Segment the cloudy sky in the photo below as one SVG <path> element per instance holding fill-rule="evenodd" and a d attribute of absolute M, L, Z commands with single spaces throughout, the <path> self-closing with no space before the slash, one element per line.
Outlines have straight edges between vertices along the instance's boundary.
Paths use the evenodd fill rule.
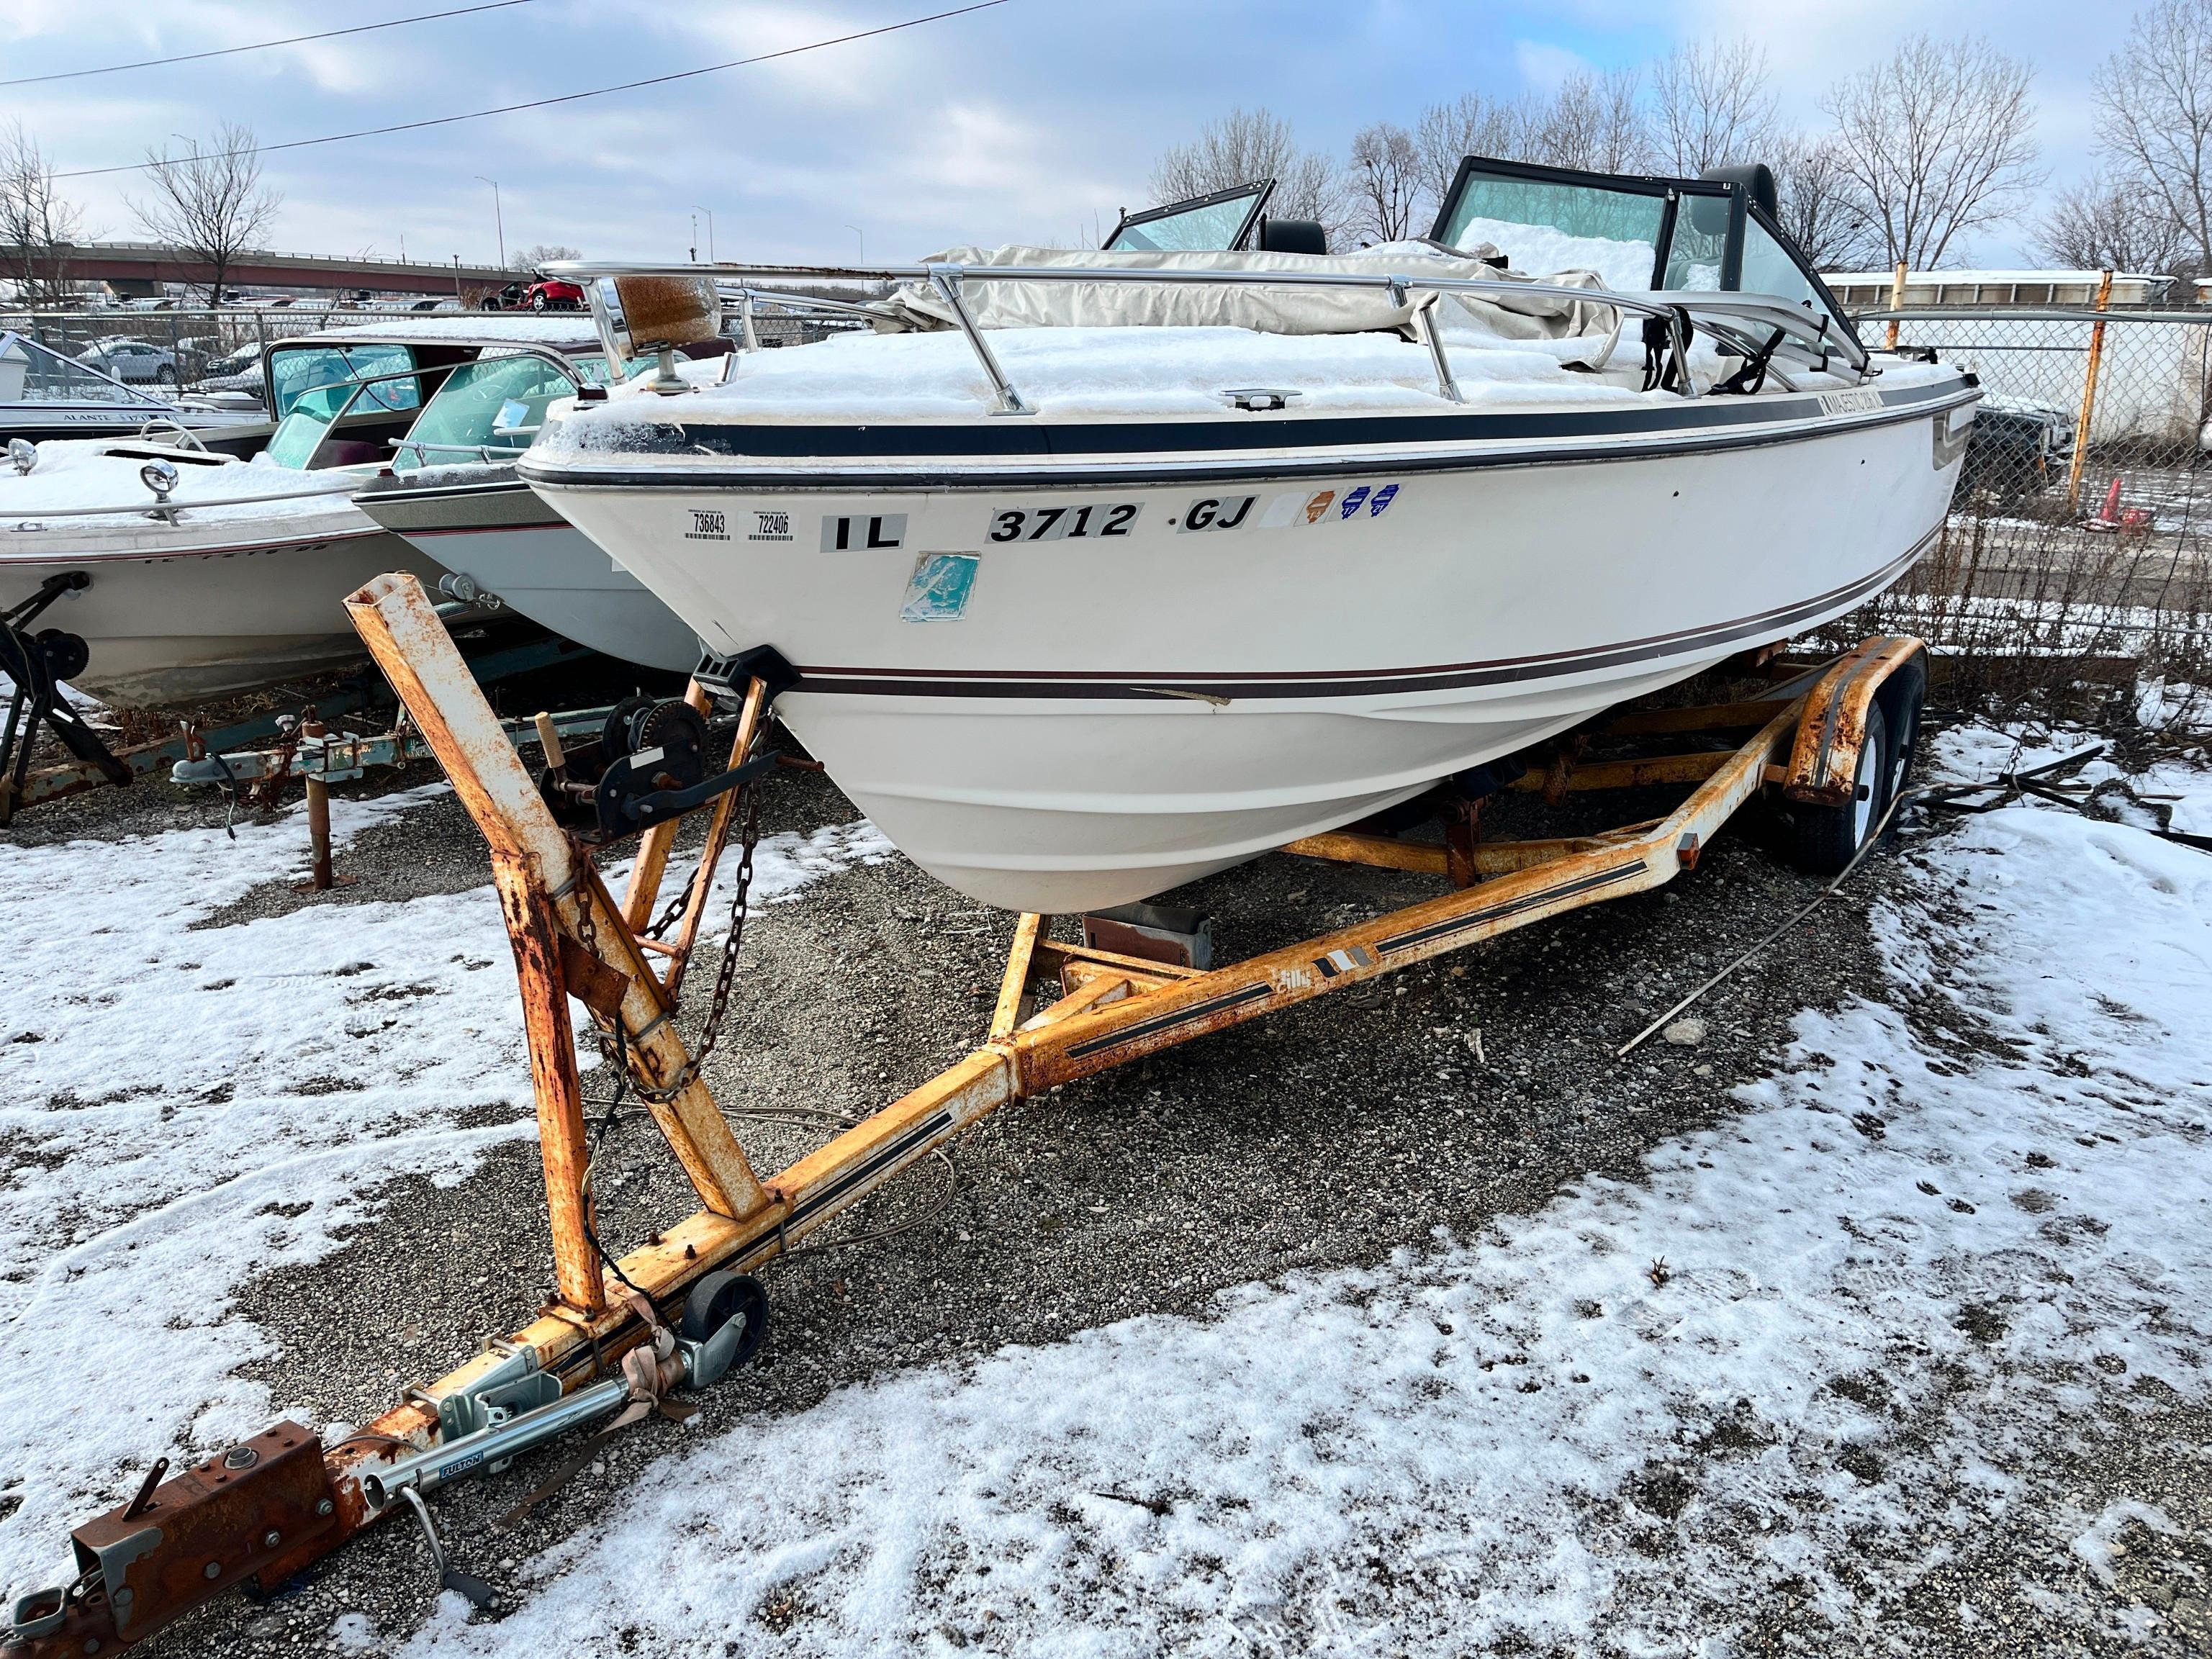
<path fill-rule="evenodd" d="M 1579 64 L 1609 69 L 1645 62 L 1684 41 L 1749 37 L 1766 50 L 1785 116 L 1815 126 L 1824 90 L 1931 17 L 1918 0 L 1010 0 L 989 11 L 661 87 L 430 130 L 273 155 L 265 166 L 286 200 L 271 244 L 289 250 L 491 260 L 496 249 L 490 178 L 499 180 L 507 245 L 568 241 L 594 256 L 685 257 L 696 210 L 712 210 L 719 255 L 765 259 L 908 258 L 954 241 L 1079 240 L 1144 200 L 1153 156 L 1233 105 L 1265 105 L 1289 119 L 1305 144 L 1341 155 L 1353 131 L 1380 117 L 1411 123 L 1423 105 L 1471 89 L 1504 96 L 1548 87 Z M 213 60 L 0 88 L 0 123 L 18 117 L 63 171 L 117 167 L 228 118 L 246 120 L 267 143 L 520 102 L 805 44 L 924 15 L 960 0 L 529 0 L 496 10 Z M 442 10 L 469 0 L 375 0 L 341 6 L 301 0 L 11 0 L 0 9 L 0 80 L 74 70 Z M 2089 130 L 2086 80 L 2126 15 L 2037 0 L 1960 0 L 1941 13 L 1944 30 L 1983 31 L 2035 64 L 2044 157 L 2061 182 L 2085 170 Z M 72 179 L 95 232 L 133 236 L 131 174 Z M 2024 253 L 2023 231 L 1984 237 L 1969 251 L 1984 264 Z"/>

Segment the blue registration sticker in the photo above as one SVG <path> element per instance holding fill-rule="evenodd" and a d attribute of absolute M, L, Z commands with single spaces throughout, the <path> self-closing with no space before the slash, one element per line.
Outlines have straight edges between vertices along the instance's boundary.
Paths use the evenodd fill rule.
<path fill-rule="evenodd" d="M 958 620 L 963 616 L 971 597 L 980 562 L 977 555 L 949 553 L 927 553 L 917 558 L 900 614 L 902 622 L 925 623 Z"/>
<path fill-rule="evenodd" d="M 1340 518 L 1345 520 L 1352 520 L 1366 502 L 1370 493 L 1369 486 L 1363 484 L 1355 488 L 1344 496 L 1339 508 Z"/>
<path fill-rule="evenodd" d="M 1376 492 L 1369 506 L 1370 517 L 1378 517 L 1387 509 L 1398 494 L 1400 486 L 1395 482 L 1385 485 Z"/>

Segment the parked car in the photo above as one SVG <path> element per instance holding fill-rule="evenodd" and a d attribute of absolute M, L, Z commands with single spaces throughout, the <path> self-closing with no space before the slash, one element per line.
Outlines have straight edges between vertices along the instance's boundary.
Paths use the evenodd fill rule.
<path fill-rule="evenodd" d="M 529 309 L 538 313 L 581 310 L 585 301 L 584 289 L 574 283 L 538 274 L 528 283 L 509 282 L 494 294 L 486 295 L 481 304 L 485 310 Z"/>
<path fill-rule="evenodd" d="M 2075 416 L 2051 404 L 2015 397 L 1989 395 L 1979 404 L 1961 470 L 1960 491 L 1969 497 L 1979 492 L 2004 505 L 2024 502 L 2065 476 L 2075 447 Z"/>
<path fill-rule="evenodd" d="M 249 343 L 209 364 L 197 383 L 199 391 L 208 393 L 249 393 L 258 400 L 266 398 L 259 345 Z"/>
<path fill-rule="evenodd" d="M 118 337 L 100 340 L 77 355 L 80 362 L 118 381 L 175 385 L 180 379 L 179 360 L 172 350 L 145 341 Z"/>

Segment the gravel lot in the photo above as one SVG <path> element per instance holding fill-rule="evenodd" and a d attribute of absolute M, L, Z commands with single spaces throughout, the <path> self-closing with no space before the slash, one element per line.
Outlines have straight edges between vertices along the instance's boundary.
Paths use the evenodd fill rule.
<path fill-rule="evenodd" d="M 761 1364 L 702 1399 L 708 1425 L 807 1407 L 835 1388 L 896 1368 L 980 1357 L 1151 1310 L 1202 1314 L 1216 1291 L 1295 1270 L 1375 1265 L 1442 1227 L 1469 1238 L 1594 1172 L 1630 1180 L 1655 1145 L 1741 1110 L 1728 1091 L 1776 1066 L 1797 1013 L 1857 996 L 1899 1003 L 1868 936 L 1867 903 L 1902 884 L 1886 860 L 1699 1007 L 1704 1039 L 1613 1058 L 1616 1045 L 1812 894 L 1745 826 L 1719 838 L 1694 874 L 1662 890 L 1596 908 L 1006 1109 L 956 1145 L 957 1170 L 926 1164 L 824 1236 L 903 1226 L 898 1237 L 808 1251 L 769 1270 L 772 1328 Z M 2206 1401 L 2168 1397 L 2122 1410 L 2133 1381 L 2094 1377 L 2107 1405 L 2014 1449 L 2015 1528 L 1992 1535 L 1933 1490 L 1924 1514 L 1948 1550 L 1886 1605 L 1922 1653 L 2205 1652 L 2212 1559 Z M 896 858 L 836 875 L 750 921 L 739 994 L 710 1078 L 725 1106 L 863 1115 L 965 1051 L 987 1022 L 1008 927 Z M 530 1316 L 549 1285 L 534 1148 L 505 1146 L 454 1187 L 402 1181 L 337 1255 L 251 1284 L 236 1310 L 274 1334 L 283 1355 L 254 1374 L 301 1421 L 360 1421 Z M 149 1650 L 180 1656 L 320 1650 L 341 1613 L 362 1612 L 394 1643 L 428 1617 L 435 1590 L 413 1528 L 392 1525 L 367 1536 L 261 1609 L 228 1599 L 174 1628 Z M 624 1436 L 514 1535 L 494 1521 L 552 1462 L 546 1456 L 445 1495 L 436 1507 L 459 1565 L 501 1587 L 521 1559 L 592 1524 L 608 1495 L 645 1481 L 684 1431 L 656 1421 Z M 1419 878 L 1270 857 L 1169 896 L 1212 911 L 1229 958 L 1293 940 L 1433 890 Z M 317 904 L 341 927 L 348 904 L 467 890 L 489 879 L 480 841 L 450 799 L 364 834 L 340 860 L 351 885 L 316 896 L 274 881 L 209 919 L 211 927 Z M 611 1244 L 689 1212 L 692 1196 L 646 1120 L 632 1115 L 617 1129 L 599 1186 Z M 55 804 L 25 818 L 19 842 L 121 836 L 221 819 L 210 799 L 153 786 Z M 2088 1573 L 2045 1518 L 2062 1504 L 2094 1512 L 2123 1498 L 2153 1503 L 2185 1528 L 2174 1537 L 2131 1525 L 2112 1584 Z M 1788 1590 L 1761 1589 L 1735 1609 L 1723 1652 L 1828 1652 L 1839 1634 Z M 785 774 L 763 814 L 766 830 L 808 830 L 858 816 L 823 778 Z M 789 1124 L 751 1120 L 740 1131 L 762 1170 L 777 1168 L 811 1138 Z M 2092 1618 L 2129 1605 L 2160 1608 L 2166 1620 L 2136 1645 L 2093 1633 Z M 1884 1456 L 1911 1461 L 1941 1423 L 1900 1417 Z M 1721 1443 L 1664 1475 L 1693 1492 L 1699 1457 L 1726 1457 Z M 771 1493 L 732 1493 L 732 1504 L 774 1504 Z"/>

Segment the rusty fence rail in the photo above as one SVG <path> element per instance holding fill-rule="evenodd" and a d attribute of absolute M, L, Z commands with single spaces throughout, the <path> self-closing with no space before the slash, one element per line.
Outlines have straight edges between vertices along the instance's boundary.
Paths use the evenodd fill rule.
<path fill-rule="evenodd" d="M 2026 699 L 2096 684 L 2114 702 L 2139 701 L 2146 683 L 2161 687 L 2151 719 L 2201 732 L 2212 720 L 2212 476 L 2206 430 L 2212 414 L 2212 312 L 1959 307 L 1866 313 L 1854 318 L 1862 337 L 1879 345 L 1894 321 L 1900 346 L 1925 348 L 1978 374 L 1986 393 L 1941 545 L 1905 583 L 1830 630 L 1839 640 L 1881 629 L 1912 631 L 1965 666 L 1966 683 L 2008 698 Z"/>

